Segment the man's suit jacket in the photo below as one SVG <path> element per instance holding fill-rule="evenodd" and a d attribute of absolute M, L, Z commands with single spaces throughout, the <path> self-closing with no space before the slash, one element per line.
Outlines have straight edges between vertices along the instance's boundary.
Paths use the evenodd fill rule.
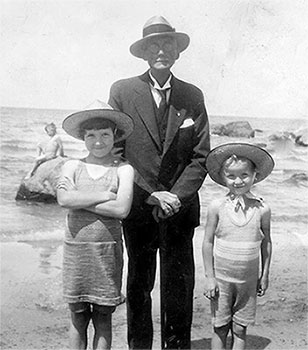
<path fill-rule="evenodd" d="M 124 143 L 124 156 L 136 170 L 134 197 L 132 209 L 128 219 L 144 221 L 153 209 L 144 202 L 152 192 L 163 190 L 170 191 L 178 196 L 182 204 L 182 210 L 171 219 L 190 227 L 199 226 L 199 200 L 197 192 L 201 186 L 206 175 L 205 160 L 210 148 L 208 117 L 206 111 L 202 92 L 195 86 L 177 79 L 173 76 L 171 80 L 171 92 L 169 100 L 169 108 L 167 129 L 164 145 L 161 144 L 156 119 L 155 105 L 149 85 L 149 76 L 147 72 L 140 76 L 122 80 L 115 83 L 111 87 L 109 103 L 113 108 L 124 112 L 131 116 L 134 122 L 134 131 Z"/>

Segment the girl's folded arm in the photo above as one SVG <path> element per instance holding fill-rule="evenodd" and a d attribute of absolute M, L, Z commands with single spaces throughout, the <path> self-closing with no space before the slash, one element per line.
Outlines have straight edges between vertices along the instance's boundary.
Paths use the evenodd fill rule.
<path fill-rule="evenodd" d="M 62 174 L 57 186 L 57 200 L 59 205 L 66 208 L 73 209 L 80 209 L 95 205 L 99 203 L 105 202 L 110 200 L 116 198 L 115 194 L 109 191 L 105 191 L 99 192 L 97 191 L 93 192 L 77 190 L 75 186 L 75 172 L 77 168 L 79 161 L 75 160 L 70 160 L 65 163 L 62 168 Z"/>
<path fill-rule="evenodd" d="M 86 209 L 101 215 L 121 219 L 125 218 L 129 214 L 132 202 L 133 195 L 134 170 L 130 164 L 126 164 L 118 167 L 118 172 L 119 186 L 116 198 L 107 202 L 97 204 Z"/>

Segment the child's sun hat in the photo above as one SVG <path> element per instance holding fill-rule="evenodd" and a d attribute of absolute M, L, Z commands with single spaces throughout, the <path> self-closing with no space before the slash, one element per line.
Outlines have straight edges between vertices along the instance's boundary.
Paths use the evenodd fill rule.
<path fill-rule="evenodd" d="M 206 167 L 209 174 L 213 181 L 223 186 L 226 186 L 221 175 L 221 168 L 223 164 L 227 159 L 233 155 L 240 157 L 244 157 L 248 159 L 253 162 L 256 167 L 257 176 L 255 182 L 256 183 L 261 181 L 265 179 L 272 171 L 274 167 L 274 160 L 268 152 L 262 148 L 255 145 L 244 143 L 226 143 L 228 144 L 223 144 L 211 150 L 208 155 L 206 161 Z"/>
<path fill-rule="evenodd" d="M 127 114 L 123 112 L 115 110 L 109 105 L 103 102 L 96 100 L 82 111 L 76 112 L 72 114 L 65 118 L 62 124 L 62 128 L 71 136 L 75 138 L 83 140 L 80 134 L 80 127 L 82 123 L 91 119 L 98 118 L 109 120 L 116 125 L 117 132 L 115 136 L 115 142 L 121 141 L 127 138 L 133 131 L 134 125 L 132 118 Z"/>

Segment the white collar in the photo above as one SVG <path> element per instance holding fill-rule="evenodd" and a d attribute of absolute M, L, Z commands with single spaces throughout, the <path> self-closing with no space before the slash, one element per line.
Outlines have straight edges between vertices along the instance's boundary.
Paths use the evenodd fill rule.
<path fill-rule="evenodd" d="M 170 74 L 167 80 L 163 86 L 162 88 L 157 81 L 153 76 L 151 73 L 151 71 L 149 71 L 149 75 L 152 80 L 154 84 L 154 85 L 151 84 L 155 89 L 160 90 L 170 89 L 171 88 L 171 84 L 170 81 L 171 83 L 172 74 Z"/>
<path fill-rule="evenodd" d="M 249 192 L 246 193 L 242 195 L 236 195 L 230 192 L 226 195 L 228 201 L 235 207 L 235 211 L 239 211 L 238 210 L 241 206 L 243 210 L 245 207 L 245 202 L 244 197 L 251 199 L 258 200 L 256 201 L 262 202 L 262 198 L 256 196 L 249 191 Z"/>

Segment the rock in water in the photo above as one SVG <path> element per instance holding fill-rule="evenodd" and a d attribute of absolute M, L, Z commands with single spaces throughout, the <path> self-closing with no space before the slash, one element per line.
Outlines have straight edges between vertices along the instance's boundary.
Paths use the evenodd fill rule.
<path fill-rule="evenodd" d="M 252 128 L 249 122 L 245 121 L 238 121 L 234 122 L 231 122 L 225 125 L 225 135 L 231 137 L 241 137 L 252 138 L 255 136 L 255 132 Z"/>
<path fill-rule="evenodd" d="M 224 125 L 222 124 L 213 124 L 211 127 L 211 133 L 215 135 L 233 137 L 240 137 L 253 138 L 255 135 L 255 130 L 253 129 L 248 121 L 234 121 L 236 122 L 231 122 Z"/>
<path fill-rule="evenodd" d="M 15 200 L 24 200 L 40 202 L 47 202 L 49 203 L 56 202 L 56 187 L 58 180 L 60 176 L 62 166 L 65 162 L 72 158 L 62 157 L 57 157 L 57 158 L 47 161 L 41 164 L 37 169 L 33 176 L 28 179 L 23 179 L 18 190 L 16 195 Z"/>
<path fill-rule="evenodd" d="M 215 135 L 224 136 L 225 134 L 225 132 L 224 125 L 220 123 L 216 124 L 212 124 L 211 127 L 211 134 Z"/>

